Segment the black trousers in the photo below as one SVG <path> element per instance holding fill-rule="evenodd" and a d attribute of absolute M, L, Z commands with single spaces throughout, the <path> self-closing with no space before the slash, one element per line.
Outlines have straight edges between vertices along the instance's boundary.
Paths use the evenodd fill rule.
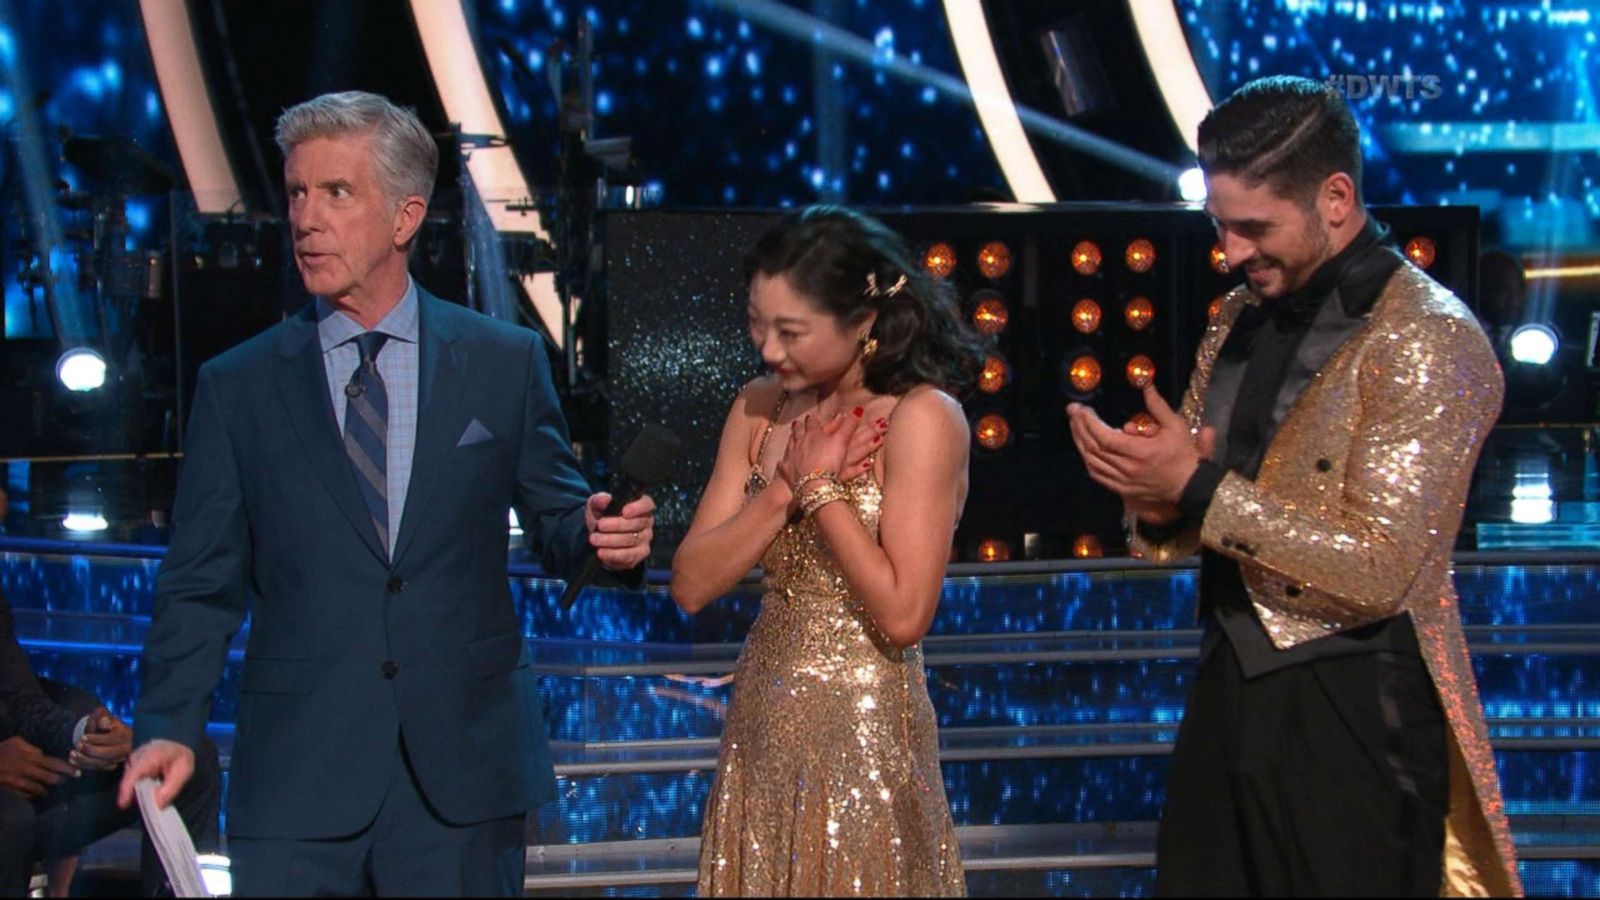
<path fill-rule="evenodd" d="M 1163 896 L 1437 896 L 1448 801 L 1447 724 L 1423 660 L 1412 656 L 1380 652 L 1313 660 L 1245 680 L 1230 641 L 1223 639 L 1201 662 L 1178 736 L 1158 840 L 1156 892 Z"/>
<path fill-rule="evenodd" d="M 26 896 L 34 864 L 43 859 L 74 855 L 93 842 L 141 821 L 136 804 L 124 811 L 116 806 L 116 793 L 122 774 L 121 766 L 109 771 L 86 771 L 80 778 L 67 780 L 36 800 L 0 787 L 0 897 Z M 174 802 L 199 852 L 215 852 L 219 846 L 218 818 L 221 795 L 221 776 L 216 747 L 208 742 L 196 754 L 196 771 Z M 163 891 L 166 880 L 164 870 L 147 836 L 142 841 L 141 868 L 141 895 L 152 896 Z M 101 704 L 87 692 L 41 680 L 53 700 L 82 716 Z"/>

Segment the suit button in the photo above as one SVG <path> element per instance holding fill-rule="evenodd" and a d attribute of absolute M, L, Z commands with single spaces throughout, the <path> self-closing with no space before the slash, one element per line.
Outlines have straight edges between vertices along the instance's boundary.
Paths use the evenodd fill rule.
<path fill-rule="evenodd" d="M 386 586 L 389 594 L 398 594 L 402 592 L 406 584 L 404 580 L 398 576 L 394 576 L 389 579 Z"/>
<path fill-rule="evenodd" d="M 1329 472 L 1333 467 L 1331 460 L 1324 458 L 1319 458 L 1316 462 L 1316 467 L 1319 472 Z"/>
<path fill-rule="evenodd" d="M 392 679 L 396 676 L 398 669 L 398 664 L 391 660 L 387 660 L 382 663 L 380 669 L 382 676 L 386 679 Z"/>

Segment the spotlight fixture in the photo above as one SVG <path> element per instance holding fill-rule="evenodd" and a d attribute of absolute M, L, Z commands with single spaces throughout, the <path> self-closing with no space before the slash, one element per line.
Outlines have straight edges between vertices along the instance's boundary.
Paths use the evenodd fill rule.
<path fill-rule="evenodd" d="M 1129 382 L 1132 386 L 1141 390 L 1153 382 L 1155 374 L 1155 364 L 1148 356 L 1142 354 L 1131 357 L 1126 366 L 1126 374 Z"/>
<path fill-rule="evenodd" d="M 1012 260 L 1010 250 L 1003 242 L 993 241 L 986 244 L 980 249 L 977 260 L 980 272 L 987 278 L 991 280 L 997 280 L 1003 277 L 1010 271 Z"/>
<path fill-rule="evenodd" d="M 988 394 L 995 394 L 1004 388 L 1010 379 L 1010 369 L 1004 359 L 994 354 L 990 354 L 985 357 L 984 366 L 979 376 L 978 387 L 981 392 Z"/>
<path fill-rule="evenodd" d="M 1437 250 L 1435 241 L 1425 236 L 1411 238 L 1404 246 L 1403 251 L 1407 259 L 1420 268 L 1427 269 L 1432 266 L 1436 258 Z"/>
<path fill-rule="evenodd" d="M 976 330 L 985 335 L 996 335 L 1005 329 L 1009 320 L 1008 309 L 1003 299 L 997 294 L 991 291 L 980 293 L 972 314 L 973 324 Z"/>
<path fill-rule="evenodd" d="M 1075 540 L 1073 546 L 1073 556 L 1080 559 L 1099 558 L 1103 556 L 1103 549 L 1100 541 L 1094 534 L 1081 534 Z"/>
<path fill-rule="evenodd" d="M 92 533 L 106 531 L 109 526 L 107 519 L 100 512 L 83 512 L 69 511 L 62 521 L 62 527 L 69 532 L 80 533 Z"/>
<path fill-rule="evenodd" d="M 1077 243 L 1073 248 L 1070 255 L 1071 265 L 1074 271 L 1081 275 L 1089 276 L 1098 273 L 1102 260 L 1102 253 L 1100 247 L 1093 241 L 1084 240 Z"/>
<path fill-rule="evenodd" d="M 1094 300 L 1085 298 L 1078 301 L 1074 306 L 1071 313 L 1073 327 L 1079 332 L 1086 335 L 1094 333 L 1099 327 L 1102 317 L 1102 311 L 1100 305 Z"/>
<path fill-rule="evenodd" d="M 986 538 L 979 543 L 976 554 L 979 561 L 984 562 L 1003 562 L 1011 559 L 1011 549 L 1008 543 L 998 538 Z"/>
<path fill-rule="evenodd" d="M 988 450 L 995 451 L 1002 449 L 1010 442 L 1011 432 L 1009 423 L 1004 416 L 997 413 L 988 413 L 979 418 L 974 429 L 974 436 L 980 446 Z"/>
<path fill-rule="evenodd" d="M 1510 349 L 1512 358 L 1519 363 L 1541 366 L 1548 364 L 1554 357 L 1560 346 L 1559 335 L 1547 325 L 1535 323 L 1521 325 L 1513 331 L 1510 340 Z"/>
<path fill-rule="evenodd" d="M 1100 364 L 1094 356 L 1087 354 L 1076 357 L 1070 364 L 1067 371 L 1068 383 L 1073 393 L 1082 394 L 1090 393 L 1098 387 L 1102 376 L 1102 369 Z"/>
<path fill-rule="evenodd" d="M 1191 167 L 1183 172 L 1177 180 L 1177 185 L 1181 199 L 1186 202 L 1193 203 L 1200 203 L 1205 201 L 1207 197 L 1207 192 L 1204 174 L 1199 167 Z"/>
<path fill-rule="evenodd" d="M 954 270 L 956 263 L 956 255 L 954 250 L 948 243 L 938 242 L 930 246 L 923 255 L 923 267 L 930 274 L 939 279 L 948 278 Z"/>
<path fill-rule="evenodd" d="M 72 392 L 86 392 L 96 390 L 103 386 L 106 378 L 107 366 L 103 357 L 96 351 L 83 347 L 68 349 L 58 360 L 56 367 L 56 374 L 62 385 Z"/>
<path fill-rule="evenodd" d="M 1209 262 L 1212 269 L 1219 273 L 1228 273 L 1230 266 L 1225 253 L 1220 243 L 1212 245 L 1209 255 Z"/>
<path fill-rule="evenodd" d="M 1153 304 L 1146 296 L 1136 296 L 1129 301 L 1124 310 L 1124 316 L 1126 323 L 1130 329 L 1137 332 L 1145 330 L 1153 322 L 1154 312 Z"/>
<path fill-rule="evenodd" d="M 1155 261 L 1156 254 L 1154 246 L 1148 239 L 1138 238 L 1128 244 L 1125 253 L 1125 261 L 1129 269 L 1136 273 L 1144 273 L 1150 270 Z"/>

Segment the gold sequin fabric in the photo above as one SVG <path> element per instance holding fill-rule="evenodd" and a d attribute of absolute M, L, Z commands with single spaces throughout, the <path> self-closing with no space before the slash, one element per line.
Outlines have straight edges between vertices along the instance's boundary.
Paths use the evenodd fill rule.
<path fill-rule="evenodd" d="M 1341 347 L 1306 387 L 1277 430 L 1254 482 L 1231 472 L 1221 482 L 1201 527 L 1165 545 L 1136 539 L 1134 549 L 1155 560 L 1173 559 L 1203 546 L 1238 560 L 1253 608 L 1274 645 L 1282 649 L 1402 613 L 1409 613 L 1452 731 L 1449 750 L 1452 791 L 1441 887 L 1448 896 L 1520 895 L 1514 852 L 1451 575 L 1451 558 L 1476 457 L 1501 408 L 1503 380 L 1491 347 L 1470 312 L 1450 292 L 1407 262 L 1388 281 L 1363 328 Z M 1181 413 L 1196 428 L 1201 420 L 1210 367 L 1242 305 L 1261 301 L 1242 289 L 1231 293 L 1202 345 Z"/>
<path fill-rule="evenodd" d="M 936 727 L 920 647 L 897 649 L 883 639 L 845 581 L 811 519 L 787 524 L 762 558 L 766 577 L 762 609 L 741 651 L 702 834 L 698 896 L 965 896 L 965 884 L 954 828 L 940 773 Z M 882 491 L 869 474 L 846 485 L 849 505 L 875 537 Z M 752 473 L 751 494 L 765 487 L 759 474 Z"/>

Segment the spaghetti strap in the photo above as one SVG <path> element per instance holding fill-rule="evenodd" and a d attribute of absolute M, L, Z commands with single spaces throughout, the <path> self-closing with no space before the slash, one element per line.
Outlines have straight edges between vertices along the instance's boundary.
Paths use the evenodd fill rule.
<path fill-rule="evenodd" d="M 768 420 L 760 442 L 757 448 L 754 459 L 751 461 L 752 471 L 759 474 L 761 462 L 767 445 L 776 422 L 781 416 L 790 394 L 786 391 L 782 391 L 771 415 Z"/>

